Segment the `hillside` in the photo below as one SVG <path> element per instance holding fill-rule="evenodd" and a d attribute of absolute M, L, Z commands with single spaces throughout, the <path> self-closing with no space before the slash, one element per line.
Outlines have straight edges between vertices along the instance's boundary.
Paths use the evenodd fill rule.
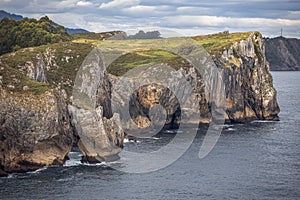
<path fill-rule="evenodd" d="M 71 38 L 67 33 L 65 28 L 56 24 L 46 16 L 38 20 L 25 18 L 17 21 L 13 19 L 4 18 L 0 22 L 0 55 L 6 53 L 10 52 L 15 51 L 22 48 L 29 47 L 38 46 L 48 44 L 61 42 L 70 40 Z"/>
<path fill-rule="evenodd" d="M 23 16 L 9 13 L 3 10 L 0 10 L 0 21 L 4 18 L 12 19 L 16 20 L 20 20 L 25 18 Z M 66 26 L 66 30 L 68 34 L 72 34 L 85 33 L 90 32 L 86 30 L 81 28 L 67 28 Z M 55 24 L 58 26 L 59 26 L 59 24 Z"/>
<path fill-rule="evenodd" d="M 268 62 L 269 60 L 271 70 L 276 71 L 287 71 L 300 70 L 300 40 L 295 38 L 294 38 L 275 37 L 277 38 L 267 38 L 265 39 L 266 43 L 266 55 Z"/>

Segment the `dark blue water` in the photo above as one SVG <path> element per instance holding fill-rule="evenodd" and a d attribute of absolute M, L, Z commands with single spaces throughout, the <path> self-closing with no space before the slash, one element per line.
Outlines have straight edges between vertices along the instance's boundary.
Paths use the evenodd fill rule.
<path fill-rule="evenodd" d="M 112 169 L 109 165 L 113 165 L 118 163 L 106 165 L 81 165 L 78 161 L 80 155 L 75 151 L 70 155 L 72 159 L 63 166 L 49 167 L 33 173 L 19 174 L 14 174 L 8 178 L 0 178 L 0 199 L 165 199 L 280 199 L 300 199 L 300 107 L 299 103 L 300 95 L 299 85 L 300 72 L 273 72 L 274 83 L 278 93 L 278 99 L 281 109 L 280 122 L 256 122 L 248 124 L 241 124 L 225 127 L 217 144 L 211 153 L 201 161 L 198 157 L 199 149 L 203 140 L 205 132 L 201 129 L 191 147 L 179 160 L 166 168 L 146 174 L 129 174 Z M 125 144 L 127 149 L 142 150 L 152 149 L 167 142 L 173 136 L 170 134 L 161 134 L 159 140 L 149 139 L 141 140 L 138 144 L 130 143 Z"/>

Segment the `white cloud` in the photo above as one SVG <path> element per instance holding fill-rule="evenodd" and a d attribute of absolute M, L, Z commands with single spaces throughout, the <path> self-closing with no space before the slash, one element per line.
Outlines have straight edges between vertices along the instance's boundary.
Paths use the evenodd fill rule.
<path fill-rule="evenodd" d="M 237 18 L 217 16 L 193 16 L 186 15 L 182 16 L 175 16 L 165 17 L 163 21 L 163 25 L 166 25 L 176 27 L 199 27 L 203 26 L 216 27 L 223 27 L 228 26 L 226 27 L 252 28 L 265 27 L 288 26 L 295 26 L 300 27 L 300 20 L 281 19 L 259 18 Z"/>
<path fill-rule="evenodd" d="M 123 9 L 123 11 L 128 12 L 152 12 L 156 10 L 154 6 L 147 6 L 137 5 L 139 6 L 135 6 Z"/>
<path fill-rule="evenodd" d="M 168 6 L 150 6 L 139 5 L 135 6 L 129 7 L 121 10 L 123 14 L 128 16 L 140 18 L 141 17 L 145 18 L 148 17 L 158 17 L 167 16 L 171 14 L 172 14 L 172 9 Z"/>
<path fill-rule="evenodd" d="M 140 1 L 141 0 L 113 0 L 107 3 L 102 3 L 99 8 L 103 9 L 107 9 L 123 7 L 123 8 L 126 7 L 132 6 L 139 5 Z"/>
<path fill-rule="evenodd" d="M 0 0 L 0 8 L 11 13 L 20 14 L 26 17 L 33 17 L 37 18 L 46 15 L 58 23 L 68 27 L 80 27 L 92 31 L 100 32 L 101 31 L 120 30 L 136 32 L 147 27 L 157 27 L 170 29 L 185 34 L 204 34 L 228 30 L 231 32 L 242 31 L 260 31 L 267 36 L 272 36 L 280 34 L 280 29 L 283 28 L 285 37 L 300 37 L 299 26 L 300 28 L 300 12 L 298 8 L 300 7 L 300 1 L 294 1 L 284 0 L 280 1 L 274 0 L 247 0 L 243 1 L 233 0 L 220 0 L 216 1 L 202 0 L 162 0 L 158 1 L 150 0 L 54 0 L 50 1 L 46 0 Z"/>
<path fill-rule="evenodd" d="M 94 5 L 90 2 L 84 1 L 79 1 L 79 3 L 78 1 L 76 5 L 79 6 L 89 6 Z"/>

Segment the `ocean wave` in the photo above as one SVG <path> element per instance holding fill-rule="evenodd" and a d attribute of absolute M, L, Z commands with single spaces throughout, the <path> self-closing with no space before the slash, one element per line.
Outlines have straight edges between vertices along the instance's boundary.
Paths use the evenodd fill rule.
<path fill-rule="evenodd" d="M 42 171 L 46 170 L 49 166 L 45 166 L 43 167 L 38 169 L 34 171 L 32 171 L 26 172 L 29 174 L 36 174 L 41 172 Z"/>
<path fill-rule="evenodd" d="M 255 120 L 251 122 L 249 123 L 275 123 L 276 121 L 260 120 Z"/>

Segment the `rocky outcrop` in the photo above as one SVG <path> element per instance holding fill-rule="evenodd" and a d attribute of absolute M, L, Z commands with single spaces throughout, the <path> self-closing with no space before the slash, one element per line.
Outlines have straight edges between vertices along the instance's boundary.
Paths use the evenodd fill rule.
<path fill-rule="evenodd" d="M 260 33 L 250 33 L 249 37 L 238 41 L 213 53 L 213 62 L 217 67 L 216 71 L 208 64 L 204 70 L 208 73 L 200 74 L 192 65 L 179 59 L 172 63 L 180 62 L 182 67 L 167 71 L 162 67 L 162 63 L 152 66 L 152 72 L 135 71 L 132 81 L 124 77 L 118 77 L 105 72 L 100 52 L 94 51 L 85 59 L 81 72 L 75 64 L 82 63 L 84 56 L 80 55 L 78 49 L 85 47 L 85 52 L 90 52 L 91 46 L 65 43 L 62 49 L 48 48 L 43 52 L 35 51 L 30 56 L 34 60 L 25 60 L 19 65 L 13 66 L 14 62 L 9 62 L 19 53 L 25 57 L 28 49 L 0 57 L 0 68 L 0 174 L 33 170 L 45 165 L 62 164 L 75 141 L 74 137 L 79 137 L 77 144 L 83 154 L 83 161 L 95 163 L 99 162 L 116 160 L 123 147 L 124 133 L 132 128 L 148 127 L 155 123 L 170 128 L 177 128 L 182 122 L 189 123 L 210 123 L 212 116 L 212 107 L 219 104 L 208 91 L 225 96 L 226 102 L 226 122 L 247 122 L 253 120 L 278 120 L 279 109 L 268 63 L 265 57 L 265 44 Z M 178 50 L 179 54 L 185 55 L 193 51 L 193 47 L 187 46 Z M 73 99 L 72 105 L 67 106 L 65 99 Z M 121 111 L 130 107 L 128 116 Z M 152 82 L 153 78 L 161 78 L 159 83 Z M 69 90 L 68 96 L 63 92 L 62 87 Z M 72 95 L 70 88 L 74 82 L 75 86 Z M 164 107 L 165 112 L 160 113 L 161 109 L 158 104 Z M 130 117 L 131 121 L 127 124 L 126 117 Z M 190 99 L 190 97 L 191 91 L 196 95 Z M 104 33 L 111 36 L 116 33 Z M 213 81 L 207 85 L 207 79 Z M 50 88 L 59 88 L 60 92 Z M 220 83 L 225 82 L 224 89 Z M 121 32 L 121 39 L 125 36 Z"/>
<path fill-rule="evenodd" d="M 83 162 L 95 163 L 105 161 L 113 161 L 118 159 L 118 153 L 120 153 L 123 147 L 124 132 L 123 131 L 120 122 L 119 115 L 115 113 L 110 119 L 103 117 L 103 111 L 101 106 L 97 107 L 96 110 L 89 110 L 77 108 L 73 106 L 68 106 L 72 114 L 72 122 L 76 128 L 78 135 L 80 138 L 78 145 L 79 148 L 83 154 Z"/>
<path fill-rule="evenodd" d="M 265 43 L 260 33 L 252 32 L 247 39 L 236 42 L 227 48 L 220 51 L 215 51 L 213 55 L 213 60 L 220 72 L 217 76 L 219 77 L 216 81 L 215 86 L 220 85 L 221 80 L 225 83 L 226 107 L 226 115 L 225 119 L 228 123 L 247 122 L 254 120 L 278 120 L 279 108 L 276 97 L 277 92 L 273 86 L 273 82 L 268 63 L 265 57 Z M 119 82 L 116 93 L 118 94 L 115 98 L 114 102 L 124 102 L 130 94 L 122 96 L 121 93 L 131 92 L 126 88 L 139 88 L 132 93 L 129 105 L 130 113 L 134 123 L 139 127 L 148 127 L 152 123 L 149 114 L 152 107 L 156 104 L 162 105 L 165 109 L 167 114 L 166 125 L 168 127 L 174 128 L 178 127 L 182 116 L 179 100 L 170 90 L 158 84 L 148 84 L 142 79 L 152 76 L 145 73 L 141 74 L 136 73 L 136 84 L 126 79 L 110 76 L 111 82 L 114 83 Z M 211 120 L 212 113 L 211 107 L 214 103 L 207 93 L 203 78 L 194 70 L 192 66 L 187 65 L 185 69 L 181 69 L 164 80 L 169 86 L 173 83 L 178 83 L 179 77 L 184 75 L 193 87 L 194 92 L 196 96 L 201 117 L 200 123 L 209 123 Z M 180 84 L 178 91 L 186 91 L 185 84 Z M 217 94 L 220 88 L 216 88 L 212 92 Z M 159 66 L 152 71 L 158 71 L 163 67 Z M 131 123 L 125 123 L 126 129 Z M 141 87 L 137 86 L 142 83 L 146 84 Z M 191 108 L 197 108 L 194 104 Z M 208 77 L 209 81 L 213 77 Z M 210 71 L 209 67 L 205 70 Z M 199 123 L 198 121 L 190 123 Z M 213 72 L 208 73 L 213 75 Z"/>
<path fill-rule="evenodd" d="M 0 100 L 0 168 L 3 172 L 2 174 L 14 172 L 24 172 L 34 170 L 46 165 L 62 165 L 64 162 L 73 145 L 74 136 L 73 135 L 73 130 L 70 121 L 67 105 L 61 92 L 51 90 L 38 95 L 28 94 L 11 94 L 0 88 L 1 95 Z"/>
<path fill-rule="evenodd" d="M 224 76 L 226 84 L 227 120 L 231 122 L 245 122 L 253 120 L 278 120 L 279 108 L 276 97 L 277 93 L 273 85 L 272 74 L 271 76 L 269 65 L 265 56 L 265 43 L 260 33 L 252 33 L 248 39 L 236 43 L 222 53 L 221 57 L 214 62 L 219 66 L 224 68 Z"/>
<path fill-rule="evenodd" d="M 275 37 L 277 38 L 266 38 L 266 55 L 268 62 L 269 60 L 271 70 L 274 71 L 289 71 L 300 70 L 300 40 L 295 38 L 294 38 Z"/>
<path fill-rule="evenodd" d="M 35 64 L 31 61 L 26 61 L 24 65 L 23 66 L 19 65 L 18 67 L 23 74 L 32 79 L 33 79 L 38 82 L 46 83 L 47 81 L 46 75 L 45 72 L 45 65 L 42 53 L 38 52 L 40 53 L 36 54 L 35 59 L 37 60 Z"/>
<path fill-rule="evenodd" d="M 37 80 L 35 81 L 46 83 L 47 81 L 45 73 L 45 65 L 43 59 L 43 57 L 41 53 L 40 53 L 36 56 L 38 57 L 38 61 L 36 67 L 34 75 L 34 80 Z"/>
<path fill-rule="evenodd" d="M 101 57 L 98 50 L 94 49 L 89 55 L 84 62 L 76 78 L 73 93 L 73 101 L 69 108 L 71 115 L 72 122 L 80 139 L 79 138 L 78 146 L 83 154 L 83 160 L 92 163 L 106 161 L 112 161 L 118 159 L 118 155 L 121 151 L 123 147 L 124 132 L 121 126 L 119 114 L 112 112 L 110 103 L 111 95 L 111 84 L 106 73 L 103 69 Z"/>

